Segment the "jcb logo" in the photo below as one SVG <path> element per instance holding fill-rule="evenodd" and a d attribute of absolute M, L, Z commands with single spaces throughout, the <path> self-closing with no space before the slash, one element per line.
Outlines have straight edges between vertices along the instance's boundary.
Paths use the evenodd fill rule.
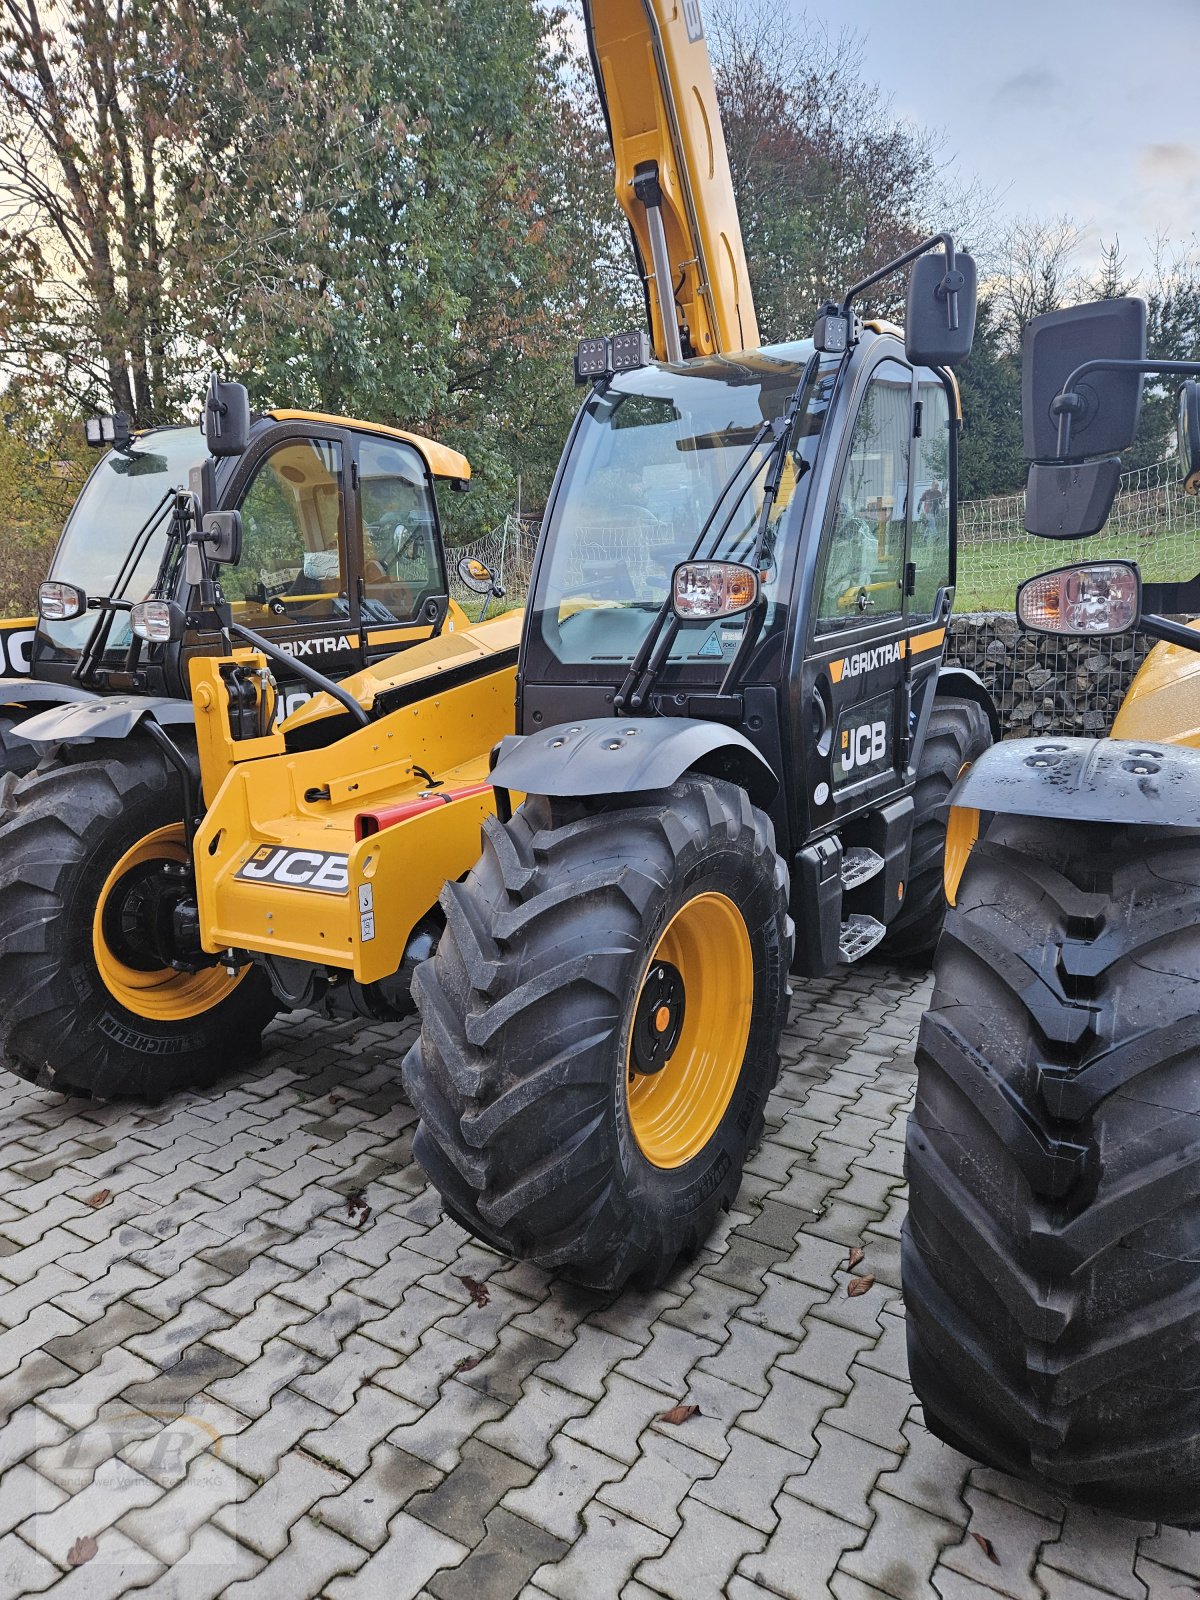
<path fill-rule="evenodd" d="M 342 854 L 268 846 L 259 846 L 234 876 L 240 880 L 260 883 L 273 887 L 302 890 L 342 896 L 349 892 L 348 857 Z"/>
<path fill-rule="evenodd" d="M 882 760 L 886 753 L 887 745 L 887 721 L 880 720 L 853 728 L 843 730 L 841 736 L 841 766 L 844 773 L 869 766 Z"/>
<path fill-rule="evenodd" d="M 35 631 L 32 625 L 24 624 L 14 627 L 0 623 L 0 678 L 27 677 L 31 669 L 31 657 Z"/>

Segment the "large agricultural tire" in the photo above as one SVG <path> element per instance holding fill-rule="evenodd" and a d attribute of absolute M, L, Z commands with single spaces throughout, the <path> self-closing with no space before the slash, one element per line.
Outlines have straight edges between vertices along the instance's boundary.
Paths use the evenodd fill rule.
<path fill-rule="evenodd" d="M 973 852 L 937 953 L 934 994 L 919 1036 L 917 1102 L 908 1130 L 906 1167 L 911 1195 L 902 1254 L 911 1377 L 932 1432 L 977 1458 L 1064 1495 L 1124 1515 L 1200 1527 L 1200 835 L 1001 816 Z"/>
<path fill-rule="evenodd" d="M 881 954 L 903 959 L 928 959 L 938 942 L 946 912 L 943 874 L 949 812 L 947 799 L 956 781 L 992 743 L 990 724 L 982 707 L 974 701 L 939 696 L 934 703 L 919 761 L 914 794 L 914 814 L 906 896 L 900 910 L 888 925 L 888 931 L 880 946 Z"/>
<path fill-rule="evenodd" d="M 148 954 L 138 917 L 148 917 L 156 873 L 186 860 L 179 781 L 159 751 L 145 741 L 132 739 L 74 748 L 19 781 L 0 825 L 0 1062 L 39 1087 L 100 1098 L 132 1096 L 152 1103 L 177 1090 L 206 1083 L 257 1053 L 263 1028 L 278 1009 L 263 973 L 251 967 L 231 979 L 219 965 L 193 973 L 173 971 Z"/>
<path fill-rule="evenodd" d="M 44 748 L 12 736 L 20 720 L 6 713 L 0 713 L 0 816 L 6 812 L 9 806 L 8 797 L 16 779 L 29 773 L 39 763 Z"/>
<path fill-rule="evenodd" d="M 455 1218 L 490 1245 L 597 1287 L 614 1290 L 626 1281 L 661 1282 L 680 1256 L 695 1253 L 738 1190 L 745 1159 L 761 1135 L 765 1102 L 777 1076 L 791 951 L 787 877 L 768 818 L 731 784 L 687 776 L 665 792 L 589 804 L 530 797 L 507 826 L 488 818 L 482 858 L 465 881 L 442 892 L 447 924 L 434 958 L 418 969 L 414 986 L 422 1030 L 405 1063 L 405 1089 L 421 1117 L 413 1151 Z"/>

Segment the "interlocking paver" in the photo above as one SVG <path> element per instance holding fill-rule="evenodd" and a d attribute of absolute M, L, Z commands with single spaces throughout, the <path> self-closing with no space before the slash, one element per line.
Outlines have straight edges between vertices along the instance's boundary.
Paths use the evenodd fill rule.
<path fill-rule="evenodd" d="M 1139 1541 L 1154 1535 L 1154 1523 L 1124 1520 L 1115 1528 L 1110 1514 L 1072 1505 L 1066 1509 L 1058 1537 L 1042 1546 L 1034 1572 L 1035 1580 L 1045 1587 L 1052 1573 L 1095 1586 L 1102 1586 L 1123 1600 L 1142 1600 L 1145 1586 L 1134 1570 Z"/>
<path fill-rule="evenodd" d="M 727 1582 L 746 1556 L 761 1551 L 767 1542 L 766 1535 L 689 1497 L 680 1506 L 683 1525 L 661 1557 L 643 1562 L 634 1577 L 673 1600 L 698 1600 L 699 1596 L 720 1595 Z"/>
<path fill-rule="evenodd" d="M 213 1518 L 215 1524 L 266 1558 L 277 1556 L 287 1544 L 289 1530 L 317 1501 L 342 1492 L 348 1485 L 348 1478 L 308 1456 L 292 1451 L 281 1458 L 276 1472 L 244 1503 L 220 1509 Z"/>
<path fill-rule="evenodd" d="M 718 1464 L 710 1457 L 688 1447 L 683 1441 L 652 1430 L 642 1438 L 639 1458 L 623 1478 L 604 1485 L 597 1494 L 598 1501 L 628 1515 L 667 1536 L 673 1536 L 683 1524 L 678 1507 L 701 1480 L 709 1478 L 718 1470 Z"/>
<path fill-rule="evenodd" d="M 625 1468 L 612 1458 L 566 1436 L 561 1436 L 552 1443 L 550 1459 L 527 1486 L 510 1491 L 502 1500 L 505 1508 L 536 1524 L 563 1541 L 570 1542 L 579 1534 L 579 1514 L 602 1484 L 623 1476 Z"/>
<path fill-rule="evenodd" d="M 773 1506 L 787 1479 L 795 1473 L 797 1462 L 795 1452 L 735 1427 L 730 1434 L 730 1451 L 714 1476 L 697 1482 L 691 1491 L 693 1498 L 768 1534 L 774 1530 L 778 1519 Z"/>
<path fill-rule="evenodd" d="M 937 1600 L 937 1592 L 930 1578 L 941 1554 L 960 1536 L 962 1524 L 946 1520 L 876 1490 L 867 1503 L 874 1516 L 865 1544 L 847 1553 L 840 1562 L 841 1570 L 899 1600 Z"/>
<path fill-rule="evenodd" d="M 510 1490 L 526 1486 L 535 1475 L 535 1469 L 477 1440 L 468 1440 L 464 1446 L 459 1464 L 434 1488 L 411 1499 L 406 1508 L 411 1515 L 471 1549 L 481 1542 L 486 1534 L 485 1519 Z"/>
<path fill-rule="evenodd" d="M 818 1452 L 801 1474 L 790 1478 L 783 1485 L 788 1494 L 866 1529 L 870 1528 L 875 1515 L 870 1505 L 870 1496 L 882 1473 L 890 1472 L 897 1464 L 897 1456 L 871 1442 L 823 1425 L 814 1433 Z M 893 1480 L 884 1478 L 885 1485 Z"/>
<path fill-rule="evenodd" d="M 221 1509 L 249 1499 L 255 1493 L 255 1484 L 213 1454 L 193 1458 L 184 1477 L 176 1486 L 144 1508 L 127 1513 L 120 1521 L 120 1528 L 140 1545 L 171 1566 L 183 1559 L 192 1543 Z"/>
<path fill-rule="evenodd" d="M 808 1600 L 828 1592 L 833 1573 L 844 1554 L 860 1545 L 864 1537 L 861 1529 L 839 1517 L 806 1502 L 782 1494 L 777 1501 L 778 1527 L 767 1549 L 744 1558 L 738 1570 L 739 1576 L 768 1586 L 771 1591 L 792 1600 Z"/>
<path fill-rule="evenodd" d="M 909 1389 L 899 1277 L 905 1114 L 913 1089 L 912 1049 L 928 979 L 869 964 L 796 986 L 779 1084 L 738 1197 L 697 1255 L 659 1288 L 598 1295 L 484 1249 L 449 1221 L 411 1156 L 414 1113 L 401 1099 L 396 1065 L 413 1033 L 287 1016 L 271 1027 L 264 1065 L 149 1111 L 130 1105 L 85 1106 L 1 1077 L 0 1342 L 0 1426 L 0 1597 L 44 1591 L 95 1600 L 136 1590 L 167 1600 L 286 1594 L 434 1600 L 672 1600 L 821 1600 L 975 1600 L 1036 1592 L 1050 1600 L 1172 1600 L 1200 1579 L 1200 1537 L 1063 1509 L 1046 1491 L 973 1464 L 931 1436 Z M 112 1515 L 96 1559 L 67 1572 L 21 1533 Z M 877 1283 L 866 1296 L 847 1296 L 852 1244 Z M 347 1194 L 365 1187 L 372 1215 L 361 1229 L 347 1212 Z M 657 1420 L 677 1400 L 701 1409 L 681 1426 Z M 488 1304 L 479 1306 L 465 1276 L 487 1284 Z M 972 1531 L 991 1539 L 1001 1565 L 989 1561 Z M 113 1197 L 94 1209 L 83 1202 L 104 1187 Z"/>
<path fill-rule="evenodd" d="M 43 1592 L 61 1577 L 60 1569 L 37 1552 L 14 1533 L 0 1537 L 0 1600 L 22 1600 L 29 1595 Z"/>
<path fill-rule="evenodd" d="M 615 1459 L 632 1465 L 638 1458 L 640 1434 L 660 1415 L 683 1396 L 687 1384 L 680 1380 L 672 1396 L 635 1382 L 616 1371 L 609 1378 L 603 1399 L 586 1415 L 567 1424 L 564 1431 L 568 1436 L 581 1441 Z"/>
<path fill-rule="evenodd" d="M 335 1498 L 321 1501 L 314 1509 L 314 1515 L 325 1525 L 332 1527 L 370 1551 L 379 1550 L 388 1539 L 388 1526 L 397 1511 L 406 1506 L 413 1497 L 435 1488 L 443 1476 L 437 1469 L 385 1442 L 375 1446 L 369 1467 Z"/>
<path fill-rule="evenodd" d="M 566 1600 L 610 1600 L 641 1562 L 662 1555 L 668 1544 L 666 1537 L 632 1519 L 595 1504 L 583 1512 L 584 1532 L 564 1558 L 555 1564 L 542 1566 L 534 1574 L 535 1583 L 542 1592 Z"/>
<path fill-rule="evenodd" d="M 521 1591 L 535 1570 L 562 1557 L 567 1549 L 566 1542 L 500 1507 L 494 1509 L 487 1518 L 485 1539 L 457 1566 L 446 1565 L 428 1581 L 428 1592 L 438 1600 L 491 1600 L 491 1596 L 516 1595 Z"/>
<path fill-rule="evenodd" d="M 331 1529 L 325 1528 L 310 1519 L 303 1518 L 293 1525 L 286 1548 L 250 1579 L 231 1585 L 225 1592 L 229 1600 L 278 1600 L 282 1597 L 319 1595 L 334 1576 L 355 1572 L 366 1559 L 366 1552 Z"/>

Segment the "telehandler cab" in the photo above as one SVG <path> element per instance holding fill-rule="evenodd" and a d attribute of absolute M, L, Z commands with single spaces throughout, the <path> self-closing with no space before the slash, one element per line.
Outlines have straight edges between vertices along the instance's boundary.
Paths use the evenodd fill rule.
<path fill-rule="evenodd" d="M 1200 613 L 1200 575 L 1179 582 L 1145 583 L 1134 561 L 1081 562 L 1030 578 L 1017 594 L 1022 626 L 1043 635 L 1102 638 L 1139 629 L 1159 641 L 1131 684 L 1108 739 L 1048 738 L 1007 742 L 982 755 L 953 792 L 945 891 L 952 906 L 935 960 L 935 990 L 918 1039 L 918 1094 L 906 1145 L 911 1204 L 901 1246 L 911 1374 L 930 1428 L 949 1443 L 987 1463 L 1122 1515 L 1200 1527 L 1200 628 L 1165 617 Z M 1123 450 L 1133 443 L 1144 376 L 1183 375 L 1178 432 L 1185 489 L 1200 483 L 1200 362 L 1147 361 L 1145 304 L 1126 298 L 1048 314 L 1030 324 L 1024 343 L 1024 429 L 1029 468 L 1026 528 L 1048 538 L 1079 538 L 1101 531 L 1114 500 Z"/>
<path fill-rule="evenodd" d="M 485 819 L 483 859 L 441 896 L 446 925 L 434 957 L 415 974 L 422 1033 L 405 1062 L 405 1087 L 421 1118 L 413 1150 L 456 1219 L 492 1246 L 605 1288 L 666 1274 L 680 1254 L 696 1250 L 734 1196 L 776 1078 L 790 973 L 821 974 L 882 944 L 894 954 L 927 953 L 941 928 L 947 793 L 998 732 L 994 706 L 974 675 L 941 666 L 955 579 L 958 395 L 949 367 L 970 352 L 975 300 L 974 264 L 944 235 L 923 242 L 823 309 L 812 340 L 739 351 L 754 311 L 742 274 L 709 271 L 744 259 L 699 11 L 654 0 L 596 0 L 584 10 L 618 164 L 618 192 L 650 275 L 654 361 L 644 334 L 582 341 L 575 369 L 591 386 L 568 439 L 543 521 L 517 670 L 517 736 L 502 743 L 493 773 L 498 815 Z M 858 320 L 855 303 L 884 277 L 910 264 L 907 330 Z"/>
<path fill-rule="evenodd" d="M 222 967 L 201 952 L 190 890 L 189 840 L 199 780 L 189 666 L 228 648 L 214 612 L 195 604 L 201 559 L 213 565 L 231 622 L 260 633 L 273 653 L 272 719 L 283 718 L 328 682 L 422 642 L 461 635 L 469 620 L 450 597 L 433 483 L 465 487 L 471 470 L 462 455 L 416 434 L 337 417 L 283 410 L 251 419 L 244 387 L 214 380 L 205 402 L 205 432 L 179 426 L 132 434 L 124 417 L 88 425 L 105 451 L 67 520 L 34 623 L 7 632 L 4 659 L 28 671 L 0 678 L 0 1051 L 8 1067 L 40 1083 L 85 1094 L 163 1093 L 209 1075 L 221 1064 L 252 1052 L 277 1003 L 262 972 Z"/>

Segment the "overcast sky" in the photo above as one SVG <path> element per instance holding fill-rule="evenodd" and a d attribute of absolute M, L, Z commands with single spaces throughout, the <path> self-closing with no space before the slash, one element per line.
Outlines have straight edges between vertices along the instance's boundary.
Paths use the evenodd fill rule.
<path fill-rule="evenodd" d="M 1145 240 L 1159 231 L 1181 241 L 1200 231 L 1200 114 L 1194 94 L 1200 75 L 1200 0 L 965 0 L 852 0 L 790 0 L 833 34 L 846 27 L 863 36 L 865 73 L 893 96 L 897 113 L 945 133 L 943 155 L 956 157 L 963 176 L 977 175 L 995 194 L 1002 213 L 1052 216 L 1065 211 L 1089 231 L 1087 257 L 1117 236 L 1132 267 L 1145 261 Z"/>

